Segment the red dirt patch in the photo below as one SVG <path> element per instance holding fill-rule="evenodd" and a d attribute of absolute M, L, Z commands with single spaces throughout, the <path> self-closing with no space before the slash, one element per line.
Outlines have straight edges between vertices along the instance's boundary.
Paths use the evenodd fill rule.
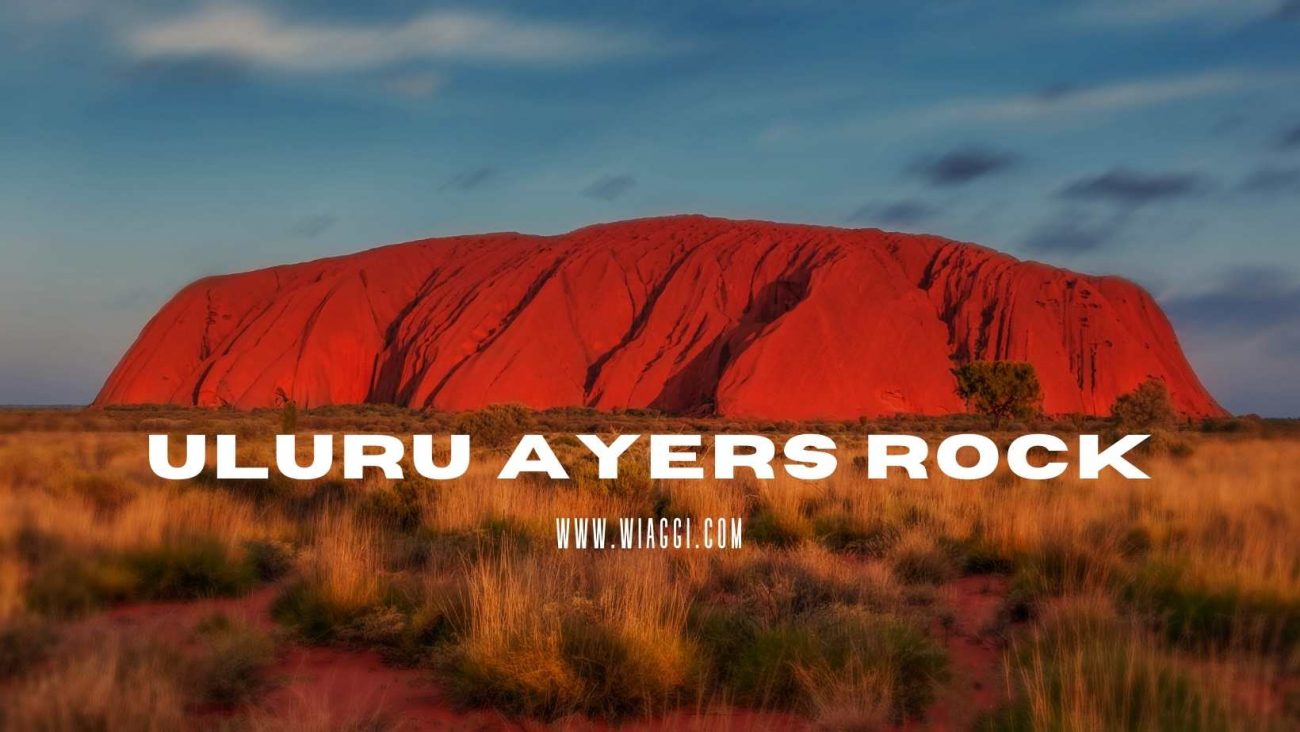
<path fill-rule="evenodd" d="M 1008 579 L 997 576 L 971 576 L 961 578 L 943 586 L 940 591 L 942 602 L 953 612 L 953 622 L 947 627 L 937 623 L 934 631 L 943 641 L 950 660 L 950 679 L 939 691 L 934 703 L 921 720 L 908 721 L 897 730 L 967 730 L 981 714 L 991 711 L 1008 699 L 1007 685 L 1003 670 L 1001 642 L 990 632 L 1008 589 Z"/>

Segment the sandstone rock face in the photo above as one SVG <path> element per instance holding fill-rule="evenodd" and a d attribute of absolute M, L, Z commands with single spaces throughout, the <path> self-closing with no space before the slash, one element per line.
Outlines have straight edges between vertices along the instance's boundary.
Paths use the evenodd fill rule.
<path fill-rule="evenodd" d="M 1106 414 L 1115 398 L 1151 375 L 1164 380 L 1178 409 L 1191 416 L 1223 413 L 1192 371 L 1167 320 L 1149 295 L 1125 279 L 1081 275 L 937 237 L 685 216 L 601 224 L 551 238 L 510 233 L 422 240 L 329 259 L 203 279 L 184 288 L 150 321 L 106 382 L 95 404 L 163 403 L 246 408 L 274 405 L 280 390 L 303 406 L 373 402 L 458 411 L 511 401 L 537 408 L 577 405 L 772 419 L 801 419 L 961 412 L 950 370 L 955 362 L 977 359 L 1030 361 L 1037 368 L 1048 413 Z"/>

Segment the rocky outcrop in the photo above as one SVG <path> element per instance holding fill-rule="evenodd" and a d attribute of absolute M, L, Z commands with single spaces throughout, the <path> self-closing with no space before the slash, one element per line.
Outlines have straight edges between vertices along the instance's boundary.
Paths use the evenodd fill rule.
<path fill-rule="evenodd" d="M 1177 407 L 1191 416 L 1223 413 L 1193 373 L 1166 318 L 1149 295 L 1125 279 L 1082 275 L 937 237 L 680 215 L 599 225 L 548 238 L 510 233 L 422 240 L 329 259 L 203 279 L 184 288 L 150 321 L 104 385 L 96 404 L 159 403 L 247 408 L 273 405 L 281 392 L 302 406 L 370 402 L 454 410 L 511 402 L 533 406 L 653 407 L 666 412 L 791 419 L 961 412 L 950 370 L 955 362 L 979 359 L 1030 361 L 1037 368 L 1048 413 L 1107 413 L 1114 399 L 1151 375 L 1165 380 Z"/>

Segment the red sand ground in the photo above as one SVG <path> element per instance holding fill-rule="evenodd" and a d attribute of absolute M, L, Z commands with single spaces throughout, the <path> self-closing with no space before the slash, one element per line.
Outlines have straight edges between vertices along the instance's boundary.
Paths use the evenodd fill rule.
<path fill-rule="evenodd" d="M 934 703 L 921 720 L 908 721 L 900 730 L 969 730 L 981 714 L 992 711 L 1009 698 L 1007 680 L 1003 674 L 1001 639 L 991 632 L 1008 589 L 1006 577 L 990 576 L 962 577 L 945 585 L 941 594 L 941 601 L 953 614 L 954 621 L 951 628 L 934 630 L 943 638 L 949 659 L 951 678 L 941 689 Z"/>
<path fill-rule="evenodd" d="M 183 289 L 150 321 L 103 387 L 95 404 L 160 403 L 248 408 L 274 405 L 280 390 L 302 406 L 371 402 L 459 410 L 512 401 L 536 408 L 579 405 L 778 419 L 847 418 L 905 413 L 938 414 L 961 411 L 950 369 L 954 358 L 1033 362 L 1042 383 L 1047 413 L 1107 413 L 1114 399 L 1151 375 L 1164 380 L 1178 409 L 1193 416 L 1222 414 L 1183 356 L 1171 326 L 1149 294 L 1124 279 L 1078 274 L 937 237 L 679 215 L 599 225 L 552 237 L 500 234 L 424 240 L 328 259 L 200 280 Z"/>

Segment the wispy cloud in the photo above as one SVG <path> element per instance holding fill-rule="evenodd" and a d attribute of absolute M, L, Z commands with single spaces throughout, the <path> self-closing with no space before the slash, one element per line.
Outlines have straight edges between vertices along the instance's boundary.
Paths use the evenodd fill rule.
<path fill-rule="evenodd" d="M 651 47 L 650 38 L 598 26 L 526 19 L 472 10 L 433 10 L 399 22 L 373 23 L 320 22 L 279 17 L 254 5 L 210 4 L 184 15 L 128 27 L 121 38 L 128 51 L 138 58 L 177 56 L 225 56 L 260 66 L 284 71 L 313 72 L 375 68 L 401 62 L 436 59 L 499 63 L 565 63 L 645 52 Z"/>
<path fill-rule="evenodd" d="M 1065 16 L 1071 23 L 1113 27 L 1145 27 L 1154 25 L 1176 23 L 1196 23 L 1229 27 L 1275 16 L 1287 6 L 1289 0 L 1146 0 L 1105 0 L 1083 4 Z"/>
<path fill-rule="evenodd" d="M 426 71 L 398 74 L 388 78 L 383 83 L 383 87 L 388 91 L 398 95 L 414 98 L 422 98 L 431 96 L 443 86 L 444 80 L 441 75 Z"/>
<path fill-rule="evenodd" d="M 1277 81 L 1267 75 L 1233 70 L 1219 70 L 1194 75 L 1125 81 L 1091 86 L 1055 85 L 1039 92 L 998 98 L 960 101 L 929 110 L 925 115 L 937 121 L 983 122 L 1006 122 L 1036 120 L 1050 116 L 1072 116 L 1104 113 L 1237 92 Z"/>

